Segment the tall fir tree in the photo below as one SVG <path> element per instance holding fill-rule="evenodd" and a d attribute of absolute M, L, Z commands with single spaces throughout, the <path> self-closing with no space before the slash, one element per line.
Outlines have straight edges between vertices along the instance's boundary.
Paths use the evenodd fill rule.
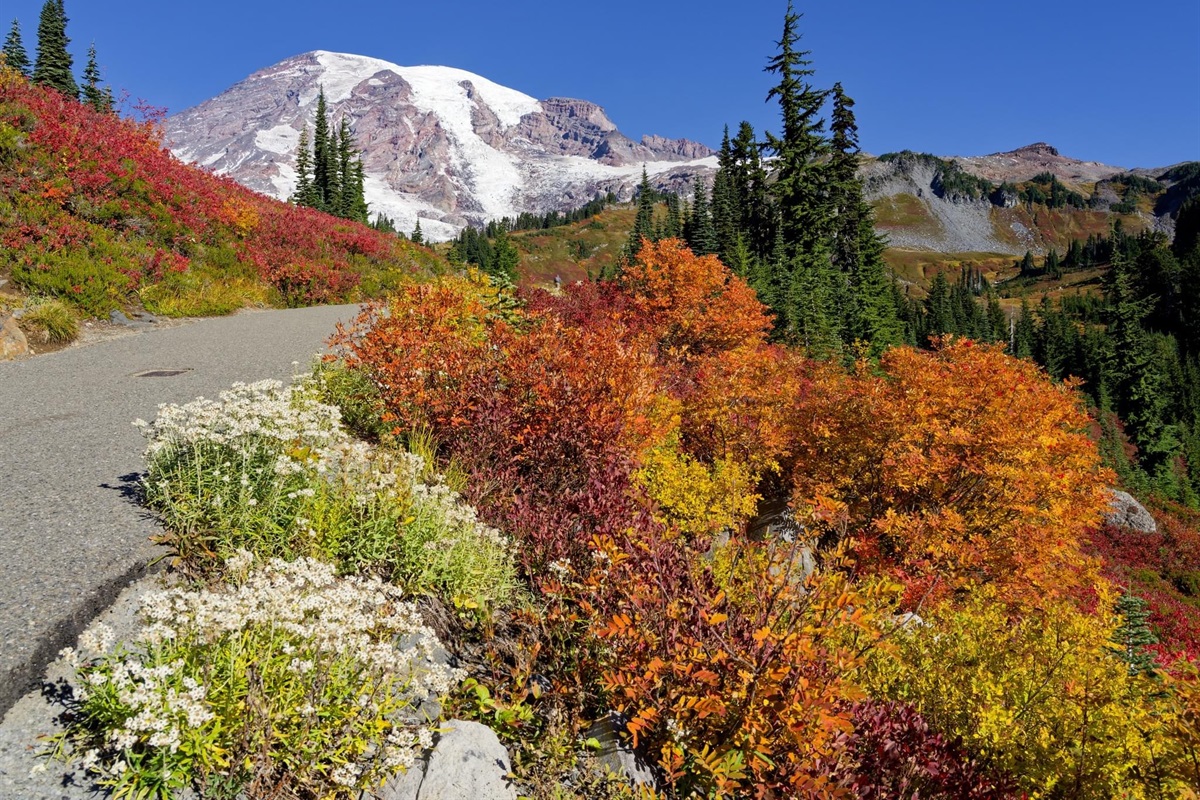
<path fill-rule="evenodd" d="M 100 72 L 96 60 L 96 51 L 94 42 L 89 45 L 87 62 L 83 74 L 84 85 L 82 91 L 82 101 L 97 111 L 103 113 L 108 113 L 112 111 L 112 99 L 111 92 L 107 91 L 99 86 Z"/>
<path fill-rule="evenodd" d="M 74 99 L 78 99 L 79 89 L 72 71 L 73 60 L 67 48 L 70 41 L 66 33 L 67 20 L 63 0 L 47 0 L 42 9 L 39 21 L 37 51 L 32 77 L 35 82 L 51 87 Z"/>
<path fill-rule="evenodd" d="M 2 50 L 7 66 L 25 76 L 29 78 L 31 63 L 21 37 L 19 21 L 14 18 L 10 31 L 5 40 Z"/>
<path fill-rule="evenodd" d="M 819 115 L 828 93 L 814 88 L 808 80 L 815 74 L 808 57 L 811 52 L 797 48 L 801 36 L 797 29 L 800 18 L 789 1 L 778 52 L 765 69 L 777 77 L 778 83 L 770 89 L 767 99 L 778 99 L 783 126 L 779 136 L 767 133 L 767 147 L 776 157 L 776 181 L 773 188 L 789 256 L 801 256 L 802 262 L 819 260 L 830 219 L 826 198 L 826 180 L 824 160 L 828 147 L 824 135 L 824 121 Z"/>
<path fill-rule="evenodd" d="M 707 188 L 703 180 L 698 178 L 695 185 L 692 206 L 684 232 L 684 236 L 691 250 L 698 255 L 707 255 L 715 253 L 717 248 L 716 235 L 709 203 Z M 733 269 L 733 264 L 726 264 Z"/>
<path fill-rule="evenodd" d="M 418 216 L 416 220 L 415 226 L 410 238 L 413 243 L 420 245 L 424 245 L 425 241 L 420 222 L 420 217 Z"/>
<path fill-rule="evenodd" d="M 638 208 L 633 228 L 626 246 L 625 255 L 630 261 L 637 255 L 641 248 L 643 240 L 655 240 L 655 232 L 653 216 L 655 201 L 655 192 L 649 180 L 647 171 L 644 165 L 638 192 Z"/>
<path fill-rule="evenodd" d="M 296 161 L 297 185 L 291 200 L 298 205 L 311 208 L 316 208 L 320 200 L 314 183 L 312 171 L 313 163 L 308 127 L 306 123 L 302 128 L 300 135 Z"/>
<path fill-rule="evenodd" d="M 316 209 L 326 211 L 330 210 L 331 200 L 330 191 L 333 174 L 336 169 L 336 144 L 331 138 L 327 103 L 322 84 L 318 93 L 313 143 L 313 182 L 317 199 Z"/>

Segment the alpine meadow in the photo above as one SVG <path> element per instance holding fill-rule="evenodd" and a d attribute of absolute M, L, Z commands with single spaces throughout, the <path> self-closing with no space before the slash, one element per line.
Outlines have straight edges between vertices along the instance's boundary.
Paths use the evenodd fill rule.
<path fill-rule="evenodd" d="M 197 318 L 353 303 L 311 364 L 295 364 L 292 382 L 251 378 L 187 402 L 164 389 L 137 427 L 145 441 L 140 474 L 126 477 L 130 514 L 156 519 L 157 568 L 128 570 L 138 611 L 111 610 L 69 632 L 74 646 L 31 665 L 46 678 L 20 689 L 42 717 L 0 725 L 0 770 L 13 797 L 241 800 L 635 800 L 837 798 L 932 800 L 1200 800 L 1200 160 L 1138 169 L 1070 158 L 1044 142 L 983 157 L 863 152 L 851 82 L 825 81 L 790 0 L 764 66 L 775 125 L 727 124 L 715 149 L 688 139 L 625 136 L 595 102 L 559 97 L 540 100 L 467 71 L 314 49 L 258 71 L 218 96 L 172 116 L 104 83 L 104 48 L 91 44 L 77 72 L 64 0 L 46 0 L 38 20 L 13 20 L 0 62 L 0 358 L 20 367 L 78 347 L 97 358 L 162 337 L 155 325 L 204 326 Z"/>

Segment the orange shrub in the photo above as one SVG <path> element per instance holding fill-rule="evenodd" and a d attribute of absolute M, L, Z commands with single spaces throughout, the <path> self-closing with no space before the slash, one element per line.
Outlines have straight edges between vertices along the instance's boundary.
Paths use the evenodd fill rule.
<path fill-rule="evenodd" d="M 860 558 L 906 578 L 913 596 L 931 590 L 937 595 L 976 582 L 1000 582 L 1019 600 L 1058 595 L 1088 570 L 1080 549 L 1081 534 L 1097 521 L 1106 504 L 1104 487 L 1111 479 L 1086 432 L 1088 420 L 1071 384 L 1053 384 L 1034 364 L 1009 357 L 998 347 L 954 340 L 931 354 L 900 347 L 884 354 L 879 375 L 862 366 L 854 376 L 831 367 L 814 369 L 811 392 L 801 405 L 793 483 L 796 506 L 813 510 L 826 537 L 856 537 Z"/>

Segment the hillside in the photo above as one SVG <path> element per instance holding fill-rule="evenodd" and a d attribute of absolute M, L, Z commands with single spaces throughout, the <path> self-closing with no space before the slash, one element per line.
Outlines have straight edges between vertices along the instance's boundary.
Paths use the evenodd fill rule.
<path fill-rule="evenodd" d="M 415 275 L 437 269 L 441 262 L 429 251 L 367 227 L 274 200 L 175 159 L 162 145 L 154 121 L 140 123 L 97 112 L 50 89 L 31 84 L 12 70 L 0 70 L 0 279 L 27 294 L 60 298 L 87 315 L 102 316 L 115 309 L 140 307 L 167 316 L 223 314 L 246 305 L 295 306 L 376 295 Z"/>
<path fill-rule="evenodd" d="M 1003 256 L 1046 255 L 1051 249 L 1063 254 L 1074 240 L 1105 235 L 1118 221 L 1128 233 L 1153 230 L 1172 236 L 1175 218 L 1183 202 L 1200 190 L 1200 172 L 1195 161 L 1169 168 L 1134 170 L 1064 157 L 1050 145 L 1039 143 L 1008 152 L 976 157 L 942 157 L 907 151 L 865 159 L 860 172 L 866 194 L 875 210 L 878 231 L 889 239 L 888 261 L 902 278 L 919 282 L 922 276 L 910 273 L 914 260 L 951 269 L 966 261 L 993 280 L 1003 277 Z"/>

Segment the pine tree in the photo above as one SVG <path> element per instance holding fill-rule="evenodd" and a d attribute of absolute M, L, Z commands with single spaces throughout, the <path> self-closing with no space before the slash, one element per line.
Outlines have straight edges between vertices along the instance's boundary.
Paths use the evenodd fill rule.
<path fill-rule="evenodd" d="M 506 230 L 502 227 L 498 231 L 491 244 L 492 249 L 490 262 L 487 266 L 486 271 L 493 276 L 499 277 L 510 283 L 516 280 L 520 256 L 519 251 L 512 243 Z"/>
<path fill-rule="evenodd" d="M 335 197 L 336 215 L 345 218 L 352 218 L 353 210 L 356 204 L 355 194 L 357 189 L 357 184 L 354 174 L 352 156 L 353 144 L 347 119 L 343 116 L 339 125 L 337 145 L 337 180 L 332 189 Z"/>
<path fill-rule="evenodd" d="M 718 158 L 718 168 L 712 189 L 711 210 L 716 238 L 716 252 L 726 264 L 738 232 L 740 215 L 733 186 L 734 157 L 728 127 L 726 125 Z"/>
<path fill-rule="evenodd" d="M 25 76 L 29 77 L 31 64 L 24 46 L 20 32 L 19 21 L 14 19 L 9 33 L 6 39 L 2 50 L 7 66 Z"/>
<path fill-rule="evenodd" d="M 809 79 L 814 73 L 808 51 L 796 49 L 800 38 L 797 28 L 800 17 L 789 2 L 778 52 L 769 62 L 766 71 L 775 74 L 779 81 L 768 93 L 767 99 L 777 99 L 781 108 L 782 128 L 780 136 L 767 134 L 768 147 L 777 158 L 776 167 L 777 178 L 772 190 L 778 205 L 782 229 L 789 254 L 812 262 L 822 247 L 831 216 L 824 198 L 826 178 L 821 158 L 829 150 L 823 134 L 824 120 L 818 116 L 828 93 L 812 88 Z"/>
<path fill-rule="evenodd" d="M 410 238 L 413 243 L 424 246 L 425 242 L 420 223 L 420 218 L 417 216 L 415 227 Z"/>
<path fill-rule="evenodd" d="M 96 59 L 96 51 L 94 42 L 89 46 L 88 58 L 83 75 L 84 84 L 83 89 L 83 101 L 99 112 L 108 113 L 112 111 L 112 102 L 111 93 L 107 92 L 99 87 L 100 74 Z"/>
<path fill-rule="evenodd" d="M 633 228 L 626 246 L 626 257 L 631 260 L 635 257 L 641 248 L 643 239 L 654 241 L 655 235 L 653 217 L 655 193 L 651 184 L 645 167 L 643 167 L 642 177 L 638 191 L 638 209 Z"/>
<path fill-rule="evenodd" d="M 51 87 L 74 99 L 78 98 L 79 90 L 72 72 L 73 61 L 67 49 L 70 40 L 66 34 L 66 26 L 68 22 L 62 0 L 47 0 L 42 9 L 39 23 L 37 53 L 32 78 L 37 83 Z"/>
<path fill-rule="evenodd" d="M 1145 673 L 1153 674 L 1155 661 L 1153 654 L 1148 651 L 1148 647 L 1158 642 L 1148 623 L 1150 614 L 1146 600 L 1125 592 L 1116 602 L 1114 610 L 1122 620 L 1113 633 L 1112 640 L 1116 648 L 1116 656 L 1126 662 L 1130 676 Z"/>
<path fill-rule="evenodd" d="M 331 203 L 331 182 L 333 175 L 335 160 L 335 145 L 330 135 L 327 103 L 322 84 L 318 93 L 314 134 L 313 169 L 313 180 L 317 202 L 315 207 L 321 210 L 329 210 Z"/>
<path fill-rule="evenodd" d="M 298 205 L 311 208 L 318 208 L 319 199 L 313 179 L 312 172 L 312 152 L 310 148 L 309 130 L 306 123 L 301 129 L 296 161 L 297 185 L 291 200 Z"/>
<path fill-rule="evenodd" d="M 717 239 L 707 195 L 707 189 L 703 179 L 698 179 L 695 185 L 692 207 L 684 232 L 685 239 L 693 252 L 697 255 L 706 255 L 716 253 Z M 727 262 L 727 266 L 734 270 L 734 265 Z"/>

